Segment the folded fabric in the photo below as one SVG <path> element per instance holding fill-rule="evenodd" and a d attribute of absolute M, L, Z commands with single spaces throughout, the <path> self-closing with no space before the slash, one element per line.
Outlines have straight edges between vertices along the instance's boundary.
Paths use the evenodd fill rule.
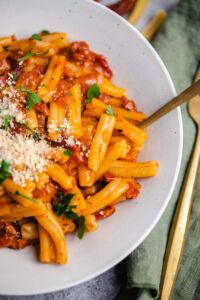
<path fill-rule="evenodd" d="M 155 228 L 145 241 L 127 258 L 127 287 L 129 290 L 127 297 L 127 291 L 124 290 L 119 297 L 119 299 L 134 299 L 145 300 L 156 299 L 159 294 L 159 289 L 161 273 L 170 225 L 185 173 L 191 154 L 195 137 L 195 126 L 188 115 L 187 106 L 181 107 L 182 113 L 184 132 L 183 158 L 178 181 L 174 192 L 170 202 L 163 216 Z M 155 40 L 153 44 L 156 50 L 159 54 L 167 67 L 178 93 L 192 83 L 192 81 L 200 60 L 200 36 L 199 32 L 200 26 L 200 0 L 182 0 L 168 18 L 161 31 Z M 200 168 L 199 171 L 194 196 L 194 202 L 191 215 L 188 235 L 178 275 L 172 297 L 175 300 L 189 300 L 200 299 L 200 201 Z"/>

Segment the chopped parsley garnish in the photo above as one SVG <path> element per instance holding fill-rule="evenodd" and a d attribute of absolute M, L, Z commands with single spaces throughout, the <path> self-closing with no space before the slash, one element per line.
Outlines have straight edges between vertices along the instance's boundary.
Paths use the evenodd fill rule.
<path fill-rule="evenodd" d="M 33 39 L 37 41 L 41 41 L 41 39 L 40 35 L 36 34 L 34 34 L 32 35 L 32 39 Z"/>
<path fill-rule="evenodd" d="M 101 95 L 100 90 L 97 84 L 95 83 L 96 84 L 92 84 L 88 90 L 87 93 L 87 99 L 83 102 L 86 104 L 90 103 L 91 102 L 93 98 L 97 98 Z"/>
<path fill-rule="evenodd" d="M 30 57 L 37 56 L 41 56 L 47 54 L 49 51 L 49 49 L 48 49 L 43 52 L 34 52 L 30 51 L 25 54 L 25 55 L 20 58 L 17 59 L 19 60 L 17 61 L 22 62 L 30 58 Z"/>
<path fill-rule="evenodd" d="M 1 161 L 0 172 L 0 183 L 1 183 L 7 178 L 10 176 L 10 166 L 9 162 L 8 162 L 4 160 Z"/>
<path fill-rule="evenodd" d="M 80 216 L 78 222 L 78 230 L 77 235 L 79 239 L 82 239 L 85 231 L 85 218 L 84 216 Z"/>
<path fill-rule="evenodd" d="M 64 151 L 64 155 L 67 156 L 71 156 L 72 155 L 72 151 L 69 149 L 68 149 Z"/>
<path fill-rule="evenodd" d="M 7 117 L 6 115 L 2 121 L 2 126 L 6 131 L 8 128 L 10 123 L 13 118 L 13 117 L 8 115 Z"/>
<path fill-rule="evenodd" d="M 73 220 L 77 226 L 77 235 L 79 239 L 82 239 L 83 236 L 85 231 L 85 218 L 86 217 L 77 215 L 73 210 L 73 209 L 77 207 L 74 205 L 70 205 L 70 203 L 75 194 L 70 194 L 64 195 L 64 193 L 63 192 L 59 192 L 58 194 L 60 202 L 53 206 L 53 209 L 55 213 L 59 216 L 65 215 L 64 216 L 65 218 Z"/>
<path fill-rule="evenodd" d="M 38 103 L 41 103 L 41 100 L 39 96 L 35 93 L 31 91 L 30 91 L 24 87 L 22 86 L 21 85 L 20 90 L 26 93 L 27 95 L 27 103 L 26 107 L 29 111 L 30 110 Z"/>
<path fill-rule="evenodd" d="M 20 196 L 28 200 L 30 200 L 30 201 L 35 203 L 36 201 L 37 203 L 37 199 L 35 199 L 23 194 L 17 190 L 14 194 L 18 196 Z"/>
<path fill-rule="evenodd" d="M 115 113 L 113 107 L 110 105 L 108 105 L 106 110 L 106 114 L 110 115 L 115 116 Z"/>
<path fill-rule="evenodd" d="M 16 81 L 18 77 L 16 73 L 12 73 L 11 75 L 11 79 L 14 81 Z"/>
<path fill-rule="evenodd" d="M 46 30 L 42 30 L 42 32 L 41 33 L 45 35 L 50 34 L 50 31 Z"/>
<path fill-rule="evenodd" d="M 39 135 L 35 132 L 32 133 L 32 138 L 36 141 L 40 140 Z"/>

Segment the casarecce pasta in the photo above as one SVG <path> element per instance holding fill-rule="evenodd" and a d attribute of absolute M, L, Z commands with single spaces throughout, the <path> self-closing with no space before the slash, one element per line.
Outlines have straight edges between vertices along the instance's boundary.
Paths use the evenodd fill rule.
<path fill-rule="evenodd" d="M 69 42 L 67 34 L 60 32 L 51 33 L 44 30 L 26 39 L 18 39 L 14 36 L 0 37 L 0 247 L 8 247 L 16 249 L 21 249 L 30 244 L 39 244 L 39 260 L 44 263 L 56 263 L 63 264 L 68 261 L 66 242 L 66 235 L 77 232 L 78 238 L 82 239 L 85 232 L 95 231 L 99 225 L 99 220 L 108 217 L 115 212 L 115 207 L 117 203 L 138 197 L 141 186 L 137 179 L 156 175 L 158 165 L 157 161 L 137 162 L 138 153 L 143 149 L 147 135 L 146 131 L 139 129 L 137 124 L 147 118 L 145 114 L 137 111 L 135 103 L 127 98 L 126 91 L 112 82 L 112 72 L 105 57 L 90 50 L 86 42 Z"/>

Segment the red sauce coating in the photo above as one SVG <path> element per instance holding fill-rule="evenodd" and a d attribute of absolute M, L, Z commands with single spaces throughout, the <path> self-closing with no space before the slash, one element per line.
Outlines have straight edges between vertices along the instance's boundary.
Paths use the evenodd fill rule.
<path fill-rule="evenodd" d="M 95 215 L 98 221 L 99 220 L 104 219 L 110 216 L 115 213 L 116 210 L 114 206 L 106 206 L 106 207 L 96 212 Z"/>
<path fill-rule="evenodd" d="M 129 183 L 128 181 L 129 189 L 125 192 L 124 196 L 128 199 L 134 199 L 139 195 L 141 186 L 139 183 L 132 181 L 130 181 Z"/>
<path fill-rule="evenodd" d="M 37 111 L 41 113 L 42 115 L 47 116 L 49 115 L 49 110 L 47 104 L 43 102 L 44 103 L 37 103 L 34 107 Z"/>
<path fill-rule="evenodd" d="M 29 240 L 25 240 L 21 238 L 21 234 L 20 232 L 13 223 L 1 222 L 0 223 L 0 247 L 9 247 L 15 249 L 22 249 L 30 244 L 30 242 Z"/>
<path fill-rule="evenodd" d="M 122 97 L 123 104 L 124 108 L 128 109 L 128 110 L 137 112 L 137 107 L 134 100 L 130 100 L 126 97 Z"/>
<path fill-rule="evenodd" d="M 43 74 L 44 70 L 44 66 L 40 65 L 38 65 L 34 67 L 33 70 L 32 70 L 28 72 L 23 72 L 21 73 L 19 78 L 17 82 L 17 86 L 19 87 L 21 86 L 25 86 L 27 89 L 32 90 L 34 91 L 36 87 L 37 87 L 41 80 L 41 75 Z"/>
<path fill-rule="evenodd" d="M 136 2 L 136 0 L 121 0 L 116 3 L 109 5 L 108 6 L 109 8 L 113 10 L 120 15 L 123 15 L 131 11 L 133 8 Z M 101 2 L 101 0 L 94 0 L 97 2 Z"/>
<path fill-rule="evenodd" d="M 36 189 L 34 192 L 34 196 L 35 198 L 39 198 L 46 202 L 50 202 L 53 197 L 55 196 L 57 189 L 55 185 L 51 182 L 49 182 L 45 184 L 42 189 Z"/>
<path fill-rule="evenodd" d="M 107 60 L 104 56 L 91 51 L 87 43 L 83 41 L 79 42 L 76 42 L 72 43 L 70 48 L 69 53 L 70 56 L 73 61 L 78 63 L 82 66 L 88 69 L 92 70 L 92 69 L 97 71 L 101 70 L 107 78 L 111 78 L 113 74 L 112 71 L 109 66 Z"/>

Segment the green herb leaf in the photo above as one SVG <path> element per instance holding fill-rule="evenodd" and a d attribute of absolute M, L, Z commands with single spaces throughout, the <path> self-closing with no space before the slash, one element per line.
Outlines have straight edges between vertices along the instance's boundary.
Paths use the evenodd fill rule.
<path fill-rule="evenodd" d="M 40 35 L 36 34 L 33 34 L 32 37 L 32 39 L 39 41 L 41 41 L 41 39 Z"/>
<path fill-rule="evenodd" d="M 4 160 L 3 160 L 1 164 L 1 170 L 4 172 L 9 172 L 10 168 L 10 166 L 9 162 L 8 162 Z"/>
<path fill-rule="evenodd" d="M 77 205 L 70 205 L 69 207 L 68 205 L 65 211 L 66 212 L 68 212 L 77 207 L 75 206 Z"/>
<path fill-rule="evenodd" d="M 30 202 L 36 203 L 37 201 L 37 199 L 32 198 L 25 195 L 18 191 L 17 190 L 14 194 L 22 197 L 26 199 L 32 201 Z"/>
<path fill-rule="evenodd" d="M 30 92 L 29 94 L 28 92 L 27 103 L 26 107 L 29 111 L 30 110 L 38 103 L 41 103 L 41 99 L 40 98 L 36 93 L 32 92 Z"/>
<path fill-rule="evenodd" d="M 87 98 L 84 102 L 84 104 L 87 104 L 91 102 L 92 100 L 93 99 L 89 99 Z"/>
<path fill-rule="evenodd" d="M 78 221 L 79 220 L 79 216 L 74 212 L 71 210 L 69 211 L 68 211 L 65 213 L 65 217 L 68 219 L 73 219 L 71 220 Z"/>
<path fill-rule="evenodd" d="M 28 93 L 31 92 L 26 88 L 24 86 L 20 86 L 20 90 L 23 92 Z"/>
<path fill-rule="evenodd" d="M 12 80 L 15 81 L 16 81 L 18 77 L 16 73 L 12 73 L 11 76 Z"/>
<path fill-rule="evenodd" d="M 85 231 L 85 218 L 84 216 L 80 216 L 78 222 L 78 228 L 77 235 L 79 239 L 82 239 Z"/>
<path fill-rule="evenodd" d="M 64 151 L 64 155 L 67 156 L 71 156 L 72 155 L 72 151 L 69 149 L 68 149 Z"/>
<path fill-rule="evenodd" d="M 39 96 L 35 93 L 31 91 L 30 91 L 24 87 L 22 86 L 21 85 L 20 90 L 26 93 L 27 95 L 27 103 L 26 108 L 29 110 L 33 108 L 37 103 L 41 103 L 41 100 Z"/>
<path fill-rule="evenodd" d="M 76 206 L 69 206 L 70 202 L 74 196 L 76 194 L 70 194 L 64 195 L 64 193 L 62 192 L 58 192 L 57 195 L 59 198 L 60 202 L 55 205 L 54 205 L 53 209 L 58 216 L 60 216 L 65 213 L 65 214 L 69 214 L 69 217 L 72 210 L 74 208 L 76 208 Z"/>
<path fill-rule="evenodd" d="M 65 196 L 64 194 L 64 198 L 63 196 L 62 201 L 66 206 L 69 205 L 70 202 L 75 195 L 76 194 L 68 194 Z"/>
<path fill-rule="evenodd" d="M 82 239 L 85 231 L 85 218 L 86 217 L 77 215 L 73 210 L 73 209 L 77 207 L 74 205 L 69 205 L 71 201 L 75 194 L 70 194 L 64 195 L 64 193 L 62 192 L 58 192 L 57 195 L 59 198 L 60 202 L 53 206 L 53 209 L 55 213 L 59 216 L 65 215 L 64 216 L 65 218 L 73 220 L 76 223 L 77 227 L 77 236 L 80 238 L 78 239 Z"/>
<path fill-rule="evenodd" d="M 7 178 L 10 176 L 10 166 L 9 162 L 8 162 L 4 160 L 1 161 L 0 172 L 0 183 L 1 183 Z"/>
<path fill-rule="evenodd" d="M 46 55 L 49 51 L 49 49 L 48 49 L 43 52 L 38 52 L 36 53 L 35 51 L 35 53 L 31 51 L 27 52 L 25 55 L 20 58 L 17 59 L 19 60 L 17 61 L 22 62 L 30 58 L 31 57 L 35 56 L 39 56 Z"/>
<path fill-rule="evenodd" d="M 50 34 L 50 31 L 46 30 L 42 30 L 42 32 L 41 33 L 45 35 Z"/>
<path fill-rule="evenodd" d="M 53 206 L 53 208 L 54 212 L 59 216 L 60 216 L 64 213 L 65 207 L 62 203 L 59 203 Z"/>
<path fill-rule="evenodd" d="M 113 107 L 110 105 L 108 105 L 106 110 L 106 114 L 110 115 L 115 116 L 115 113 Z"/>
<path fill-rule="evenodd" d="M 97 98 L 101 95 L 100 90 L 97 84 L 95 83 L 96 84 L 92 84 L 88 90 L 87 93 L 87 99 L 83 102 L 86 104 L 90 103 L 91 102 L 93 98 Z"/>
<path fill-rule="evenodd" d="M 32 138 L 36 141 L 40 140 L 39 135 L 35 132 L 32 133 Z"/>
<path fill-rule="evenodd" d="M 60 202 L 53 206 L 53 209 L 57 215 L 58 216 L 62 216 L 62 215 L 67 219 L 73 220 L 77 226 L 78 232 L 77 230 L 77 235 L 79 239 L 82 239 L 85 231 L 85 217 L 83 216 L 79 216 L 72 210 L 77 207 L 75 206 L 77 205 L 69 205 L 71 201 L 75 194 L 68 194 L 66 195 L 62 192 L 58 192 L 57 194 L 59 198 Z"/>
<path fill-rule="evenodd" d="M 19 60 L 17 61 L 22 62 L 28 59 L 33 56 L 34 56 L 34 52 L 33 54 L 30 50 L 30 52 L 28 52 L 23 56 L 20 58 L 17 59 Z"/>
<path fill-rule="evenodd" d="M 2 122 L 2 126 L 6 131 L 8 128 L 10 123 L 13 118 L 12 116 L 5 116 Z"/>

